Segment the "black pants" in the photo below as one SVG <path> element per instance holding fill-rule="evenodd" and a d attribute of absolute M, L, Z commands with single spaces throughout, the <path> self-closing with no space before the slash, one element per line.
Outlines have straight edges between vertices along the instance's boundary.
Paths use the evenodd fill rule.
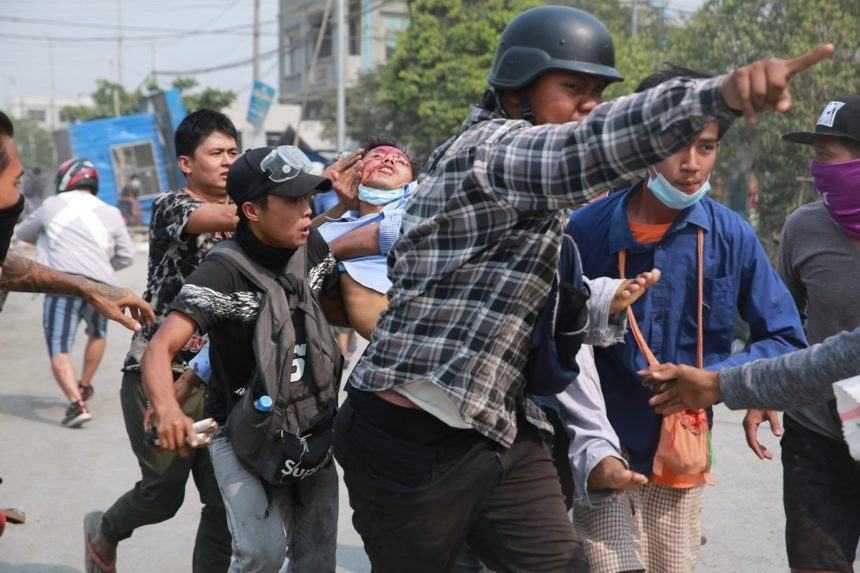
<path fill-rule="evenodd" d="M 335 457 L 343 468 L 356 530 L 361 535 L 374 572 L 452 572 L 458 555 L 467 541 L 474 554 L 495 571 L 570 571 L 578 548 L 567 514 L 556 468 L 536 429 L 521 420 L 517 439 L 511 449 L 504 449 L 474 431 L 452 429 L 424 411 L 399 408 L 369 394 L 353 390 L 339 412 L 335 425 Z"/>
<path fill-rule="evenodd" d="M 783 470 L 783 499 L 786 516 L 786 542 L 790 567 L 829 570 L 851 573 L 860 534 L 860 464 L 851 457 L 846 442 L 834 440 L 804 427 L 786 414 L 784 420 L 785 432 L 781 441 Z"/>
<path fill-rule="evenodd" d="M 226 520 L 225 511 L 208 452 L 205 448 L 195 450 L 187 457 L 152 447 L 146 441 L 143 425 L 143 416 L 146 405 L 146 399 L 139 372 L 126 372 L 122 378 L 121 401 L 126 428 L 133 451 L 139 462 L 142 477 L 133 488 L 122 496 L 105 512 L 102 524 L 102 533 L 110 542 L 117 543 L 131 536 L 138 527 L 163 522 L 174 516 L 182 505 L 189 474 L 193 476 L 203 506 L 193 554 L 193 572 L 198 573 L 218 573 L 228 571 L 231 553 L 231 539 Z M 186 403 L 183 411 L 197 420 L 202 416 L 203 392 L 198 390 Z"/>

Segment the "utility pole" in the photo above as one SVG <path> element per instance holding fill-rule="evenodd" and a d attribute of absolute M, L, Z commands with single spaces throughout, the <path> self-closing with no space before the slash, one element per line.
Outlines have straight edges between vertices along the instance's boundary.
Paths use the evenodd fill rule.
<path fill-rule="evenodd" d="M 259 47 L 260 25 L 260 0 L 254 0 L 253 9 L 253 28 L 252 61 L 252 80 L 256 82 L 259 80 Z"/>
<path fill-rule="evenodd" d="M 153 87 L 158 88 L 157 69 L 158 69 L 157 56 L 157 50 L 156 43 L 152 42 L 150 46 L 151 48 L 151 72 L 150 74 Z"/>
<path fill-rule="evenodd" d="M 346 127 L 345 74 L 345 69 L 347 33 L 346 29 L 345 4 L 345 0 L 337 0 L 336 28 L 337 36 L 337 57 L 336 59 L 337 77 L 337 148 L 339 153 L 345 152 L 346 148 L 345 138 Z"/>
<path fill-rule="evenodd" d="M 122 25 L 123 21 L 122 0 L 117 0 L 118 12 L 118 24 L 117 47 L 117 83 L 122 85 L 123 81 L 123 61 L 122 57 L 123 47 L 123 38 Z"/>
<path fill-rule="evenodd" d="M 53 144 L 53 138 L 56 127 L 55 118 L 56 114 L 55 101 L 55 73 L 54 50 L 54 44 L 53 40 L 49 40 L 49 63 L 50 85 L 49 114 L 49 126 L 52 138 L 51 153 L 52 163 L 54 166 L 57 162 L 57 152 L 56 145 Z M 34 139 L 31 131 L 31 157 L 36 158 L 35 146 L 32 146 Z"/>
<path fill-rule="evenodd" d="M 50 84 L 49 107 L 49 127 L 52 134 L 56 126 L 55 125 L 55 75 L 54 52 L 54 44 L 53 40 L 49 40 L 48 47 L 49 45 L 49 66 Z"/>
<path fill-rule="evenodd" d="M 253 7 L 253 22 L 252 45 L 252 90 L 254 90 L 257 82 L 260 78 L 259 48 L 260 28 L 260 0 L 254 0 Z M 262 123 L 259 127 L 252 127 L 251 136 L 246 145 L 247 148 L 264 146 L 266 144 L 265 137 L 265 128 Z"/>
<path fill-rule="evenodd" d="M 294 130 L 294 136 L 293 145 L 298 147 L 300 142 L 300 130 L 304 115 L 308 102 L 311 83 L 316 76 L 316 67 L 321 49 L 322 44 L 327 32 L 327 27 L 330 16 L 333 0 L 326 0 L 320 27 L 317 36 L 313 53 L 308 67 L 304 72 L 303 93 L 300 107 Z M 288 49 L 296 49 L 297 47 L 291 47 Z"/>

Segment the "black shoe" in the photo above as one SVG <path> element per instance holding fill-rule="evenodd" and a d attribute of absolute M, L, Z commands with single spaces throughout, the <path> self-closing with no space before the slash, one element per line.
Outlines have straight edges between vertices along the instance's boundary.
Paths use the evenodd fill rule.
<path fill-rule="evenodd" d="M 78 428 L 88 421 L 92 419 L 92 414 L 87 409 L 83 401 L 71 402 L 67 409 L 64 417 L 61 422 L 63 426 L 71 428 Z"/>

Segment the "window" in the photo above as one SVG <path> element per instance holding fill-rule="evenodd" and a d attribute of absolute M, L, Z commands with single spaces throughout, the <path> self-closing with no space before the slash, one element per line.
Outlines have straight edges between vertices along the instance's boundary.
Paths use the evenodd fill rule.
<path fill-rule="evenodd" d="M 283 42 L 284 76 L 291 76 L 300 74 L 304 71 L 301 61 L 301 49 L 300 34 L 298 29 L 294 28 L 284 33 Z"/>
<path fill-rule="evenodd" d="M 390 58 L 394 52 L 399 34 L 408 28 L 409 20 L 407 14 L 389 13 L 383 13 L 382 18 L 384 29 L 384 35 L 386 50 L 386 60 Z"/>
<path fill-rule="evenodd" d="M 309 25 L 308 35 L 306 39 L 306 66 L 310 64 L 319 34 L 322 23 L 322 11 L 320 13 L 310 16 L 308 21 Z M 334 15 L 330 14 L 329 20 L 326 26 L 326 32 L 321 45 L 319 57 L 324 58 L 332 56 L 333 44 L 333 28 L 335 24 Z"/>
<path fill-rule="evenodd" d="M 112 161 L 116 187 L 117 197 L 133 175 L 137 175 L 141 182 L 141 195 L 153 195 L 161 192 L 153 145 L 150 141 L 142 141 L 133 143 L 111 146 Z"/>
<path fill-rule="evenodd" d="M 362 0 L 350 0 L 348 11 L 348 33 L 349 55 L 361 55 L 361 41 L 363 12 L 362 9 Z"/>

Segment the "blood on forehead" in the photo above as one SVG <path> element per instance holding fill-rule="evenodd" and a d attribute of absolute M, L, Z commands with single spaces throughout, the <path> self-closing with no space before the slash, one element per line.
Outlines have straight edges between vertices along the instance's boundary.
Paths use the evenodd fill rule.
<path fill-rule="evenodd" d="M 367 154 L 367 159 L 381 159 L 391 155 L 395 155 L 408 162 L 410 160 L 403 151 L 393 146 L 383 145 L 384 146 L 373 147 Z"/>

